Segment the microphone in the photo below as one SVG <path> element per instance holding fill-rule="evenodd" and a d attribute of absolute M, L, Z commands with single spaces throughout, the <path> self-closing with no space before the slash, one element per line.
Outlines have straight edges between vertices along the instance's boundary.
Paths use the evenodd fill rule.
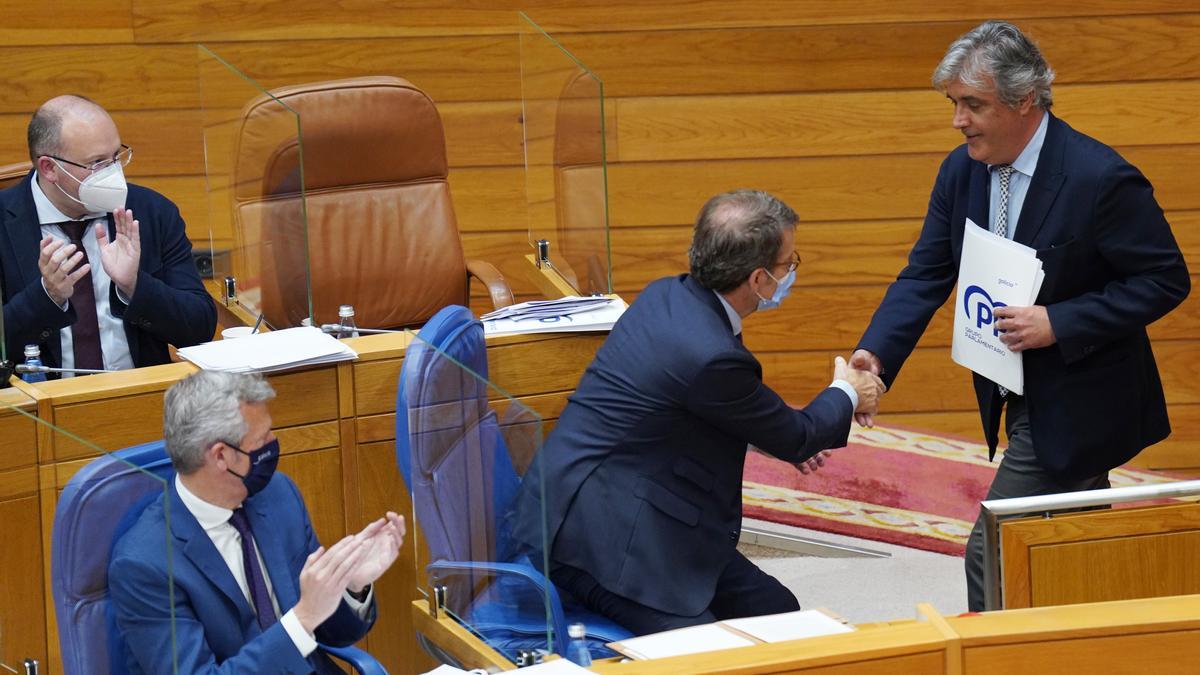
<path fill-rule="evenodd" d="M 15 365 L 14 370 L 19 373 L 56 373 L 60 374 L 64 373 L 79 374 L 99 374 L 113 372 L 117 371 L 94 369 L 66 368 L 49 367 L 42 365 L 31 365 L 22 363 Z"/>
<path fill-rule="evenodd" d="M 374 334 L 397 333 L 401 333 L 405 332 L 404 330 L 386 329 L 379 329 L 355 327 L 354 330 L 360 333 Z M 328 334 L 335 334 L 348 329 L 340 324 L 323 324 L 319 327 L 321 331 Z"/>

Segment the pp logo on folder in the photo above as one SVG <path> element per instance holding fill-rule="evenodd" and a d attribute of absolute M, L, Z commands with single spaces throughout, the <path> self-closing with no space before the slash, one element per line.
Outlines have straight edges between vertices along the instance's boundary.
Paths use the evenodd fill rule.
<path fill-rule="evenodd" d="M 1005 303 L 993 300 L 986 290 L 978 285 L 969 285 L 964 294 L 963 309 L 968 319 L 972 319 L 972 303 L 975 302 L 975 315 L 973 319 L 977 329 L 982 330 L 985 325 L 992 325 L 993 336 L 998 337 L 999 331 L 994 318 L 994 309 L 1007 306 Z"/>

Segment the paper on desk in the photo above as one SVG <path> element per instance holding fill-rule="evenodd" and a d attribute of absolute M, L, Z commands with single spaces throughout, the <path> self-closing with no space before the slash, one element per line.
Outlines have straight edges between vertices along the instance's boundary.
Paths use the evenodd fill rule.
<path fill-rule="evenodd" d="M 748 635 L 763 642 L 769 643 L 850 632 L 855 629 L 819 610 L 803 610 L 792 612 L 762 616 L 723 620 L 722 624 Z"/>
<path fill-rule="evenodd" d="M 636 659 L 654 659 L 750 646 L 755 645 L 753 641 L 729 631 L 717 624 L 706 624 L 622 640 L 609 646 L 622 653 Z"/>
<path fill-rule="evenodd" d="M 582 309 L 578 306 L 569 307 L 562 311 L 546 312 L 542 310 L 535 310 L 531 313 L 510 315 L 506 318 L 487 319 L 485 314 L 483 321 L 486 336 L 497 336 L 536 333 L 563 332 L 600 331 L 610 330 L 628 306 L 619 298 L 596 298 L 587 300 L 595 301 L 586 309 Z"/>
<path fill-rule="evenodd" d="M 999 236 L 975 225 L 967 218 L 965 229 L 954 312 L 955 320 L 951 354 L 954 361 L 1018 394 L 1023 394 L 1024 377 L 1022 353 L 1010 351 L 1000 339 L 995 323 L 994 309 L 1003 306 L 1028 306 L 1033 304 L 1045 276 L 1034 249 Z"/>
<path fill-rule="evenodd" d="M 178 350 L 178 354 L 202 369 L 232 372 L 270 372 L 296 367 L 356 359 L 358 354 L 341 342 L 314 327 L 298 327 L 283 330 L 257 334 L 235 339 L 220 340 Z"/>
<path fill-rule="evenodd" d="M 535 673 L 539 675 L 576 675 L 580 673 L 593 673 L 593 671 L 583 668 L 562 657 L 533 666 L 520 668 L 520 673 Z M 468 671 L 447 665 L 443 665 L 432 671 L 428 671 L 425 675 L 488 675 L 482 670 L 474 670 Z"/>

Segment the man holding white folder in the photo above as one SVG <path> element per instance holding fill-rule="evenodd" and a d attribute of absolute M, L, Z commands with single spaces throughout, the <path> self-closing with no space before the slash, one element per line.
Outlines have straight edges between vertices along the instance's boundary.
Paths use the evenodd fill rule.
<path fill-rule="evenodd" d="M 1046 277 L 1032 306 L 993 306 L 989 325 L 972 316 L 980 329 L 997 329 L 1006 348 L 1023 354 L 1023 395 L 1014 394 L 976 373 L 974 382 L 986 440 L 994 455 L 1002 410 L 1007 403 L 1006 429 L 1009 444 L 987 498 L 996 499 L 1108 487 L 1107 472 L 1170 434 L 1166 405 L 1146 326 L 1172 310 L 1187 296 L 1191 285 L 1183 257 L 1146 178 L 1112 149 L 1076 131 L 1050 113 L 1053 73 L 1035 44 L 1010 23 L 989 20 L 960 37 L 950 47 L 933 75 L 934 86 L 954 104 L 953 124 L 967 139 L 944 160 L 935 183 L 921 235 L 910 252 L 908 264 L 891 286 L 861 340 L 850 365 L 875 371 L 890 387 L 933 316 L 956 286 L 968 218 L 994 233 L 1035 249 Z M 983 610 L 981 523 L 977 523 L 969 541 L 966 561 L 969 608 Z M 954 312 L 979 308 L 977 297 Z"/>

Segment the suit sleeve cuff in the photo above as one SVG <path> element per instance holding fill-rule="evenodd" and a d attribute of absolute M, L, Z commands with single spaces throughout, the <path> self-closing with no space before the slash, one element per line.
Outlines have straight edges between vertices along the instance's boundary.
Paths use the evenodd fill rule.
<path fill-rule="evenodd" d="M 316 650 L 318 645 L 314 637 L 304 629 L 295 615 L 293 610 L 289 610 L 280 620 L 280 622 L 301 655 L 306 658 Z"/>
<path fill-rule="evenodd" d="M 852 409 L 857 409 L 858 405 L 858 396 L 857 392 L 854 388 L 847 380 L 838 379 L 833 381 L 830 386 L 838 388 L 845 392 L 850 398 Z"/>
<path fill-rule="evenodd" d="M 41 282 L 42 287 L 48 298 L 53 302 L 53 298 L 50 296 L 49 292 L 46 288 L 45 283 L 45 279 L 42 277 Z M 60 305 L 58 305 L 60 309 L 64 312 L 68 311 L 69 304 L 69 300 L 64 302 Z"/>
<path fill-rule="evenodd" d="M 367 596 L 361 601 L 355 598 L 348 590 L 344 592 L 343 596 L 346 603 L 359 619 L 365 621 L 369 613 L 370 606 L 373 601 L 373 584 L 367 585 Z"/>

